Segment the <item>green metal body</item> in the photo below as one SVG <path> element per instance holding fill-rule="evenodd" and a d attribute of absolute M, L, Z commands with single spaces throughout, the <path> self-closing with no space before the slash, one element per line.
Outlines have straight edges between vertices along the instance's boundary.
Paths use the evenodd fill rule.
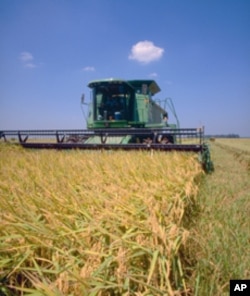
<path fill-rule="evenodd" d="M 88 86 L 92 89 L 91 99 L 87 121 L 87 129 L 114 128 L 122 128 L 126 129 L 135 128 L 165 128 L 167 123 L 163 121 L 163 115 L 167 113 L 162 107 L 153 100 L 153 96 L 161 90 L 154 80 L 131 80 L 127 81 L 119 79 L 105 79 L 103 80 L 96 80 L 89 83 Z M 118 144 L 125 144 L 133 141 L 132 137 L 128 135 L 129 136 L 117 138 L 111 137 L 106 141 L 109 143 Z M 92 136 L 86 142 L 95 144 L 100 142 L 100 137 Z M 168 128 L 176 128 L 176 124 L 167 124 Z"/>
<path fill-rule="evenodd" d="M 92 100 L 90 104 L 90 108 L 87 123 L 87 129 L 104 128 L 119 128 L 142 127 L 162 127 L 166 126 L 162 123 L 163 115 L 166 111 L 153 100 L 153 96 L 161 90 L 154 80 L 131 80 L 127 81 L 118 79 L 106 79 L 104 80 L 99 80 L 93 81 L 88 84 L 92 91 Z"/>

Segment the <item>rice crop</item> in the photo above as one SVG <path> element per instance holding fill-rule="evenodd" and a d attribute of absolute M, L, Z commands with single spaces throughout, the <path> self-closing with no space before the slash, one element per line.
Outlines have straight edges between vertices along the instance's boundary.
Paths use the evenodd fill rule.
<path fill-rule="evenodd" d="M 187 215 L 192 215 L 192 206 L 196 203 L 199 181 L 203 173 L 197 155 L 189 153 L 136 152 L 82 151 L 45 151 L 23 150 L 22 148 L 3 144 L 0 149 L 0 294 L 7 295 L 88 295 L 92 296 L 121 295 L 189 295 L 191 290 L 186 283 L 183 249 L 187 241 L 189 232 L 184 222 Z"/>
<path fill-rule="evenodd" d="M 227 146 L 231 148 L 235 148 L 235 149 L 250 153 L 250 138 L 217 138 L 215 142 L 216 143 L 218 143 L 222 145 Z"/>
<path fill-rule="evenodd" d="M 246 167 L 249 172 L 250 172 L 250 140 L 249 138 L 245 138 L 241 139 L 235 138 L 237 139 L 216 139 L 215 145 L 218 146 L 232 154 L 236 159 L 240 161 L 242 165 Z"/>

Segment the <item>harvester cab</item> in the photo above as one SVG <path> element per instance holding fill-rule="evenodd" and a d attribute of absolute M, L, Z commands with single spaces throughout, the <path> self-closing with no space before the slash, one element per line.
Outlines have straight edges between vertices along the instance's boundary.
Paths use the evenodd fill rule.
<path fill-rule="evenodd" d="M 87 129 L 104 128 L 127 128 L 164 127 L 163 116 L 167 112 L 153 101 L 152 97 L 161 90 L 160 89 L 154 80 L 140 80 L 126 81 L 115 79 L 110 79 L 108 80 L 103 80 L 90 82 L 88 86 L 92 89 L 92 103 L 87 122 Z"/>
<path fill-rule="evenodd" d="M 27 148 L 77 149 L 105 149 L 112 150 L 116 149 L 131 150 L 146 150 L 177 151 L 198 152 L 202 165 L 207 172 L 213 171 L 213 167 L 208 146 L 205 142 L 204 137 L 204 128 L 180 128 L 178 118 L 171 100 L 165 100 L 173 114 L 176 119 L 176 123 L 169 123 L 168 114 L 166 108 L 160 102 L 153 99 L 154 95 L 161 91 L 155 80 L 135 80 L 105 79 L 90 82 L 88 85 L 91 90 L 91 99 L 89 103 L 85 103 L 85 97 L 82 95 L 81 103 L 89 106 L 88 114 L 86 118 L 87 129 L 65 130 L 12 130 L 0 131 L 0 139 L 14 143 L 18 143 Z"/>

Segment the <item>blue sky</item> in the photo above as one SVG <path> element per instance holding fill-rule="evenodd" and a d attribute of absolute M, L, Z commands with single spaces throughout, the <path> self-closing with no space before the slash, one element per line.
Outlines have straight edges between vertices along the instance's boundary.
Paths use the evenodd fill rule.
<path fill-rule="evenodd" d="M 236 133 L 250 138 L 250 1 L 246 0 L 90 0 L 0 0 L 0 34 L 1 38 L 0 55 L 0 129 L 34 129 L 85 128 L 85 122 L 80 106 L 80 99 L 82 92 L 89 99 L 90 91 L 87 86 L 88 82 L 95 79 L 115 77 L 126 79 L 155 79 L 162 91 L 155 98 L 162 99 L 170 96 L 174 103 L 182 127 L 197 127 L 204 125 L 207 134 L 221 134 Z M 174 121 L 174 117 L 170 115 L 170 121 Z"/>

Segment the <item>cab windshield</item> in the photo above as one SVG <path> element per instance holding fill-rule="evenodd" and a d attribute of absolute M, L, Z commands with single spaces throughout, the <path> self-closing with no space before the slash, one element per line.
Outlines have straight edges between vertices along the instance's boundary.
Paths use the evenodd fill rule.
<path fill-rule="evenodd" d="M 131 98 L 132 94 L 130 89 L 126 88 L 126 86 L 121 84 L 106 84 L 104 85 L 100 85 L 96 86 L 93 90 L 94 108 L 94 120 L 129 120 L 129 111 L 131 104 Z"/>

